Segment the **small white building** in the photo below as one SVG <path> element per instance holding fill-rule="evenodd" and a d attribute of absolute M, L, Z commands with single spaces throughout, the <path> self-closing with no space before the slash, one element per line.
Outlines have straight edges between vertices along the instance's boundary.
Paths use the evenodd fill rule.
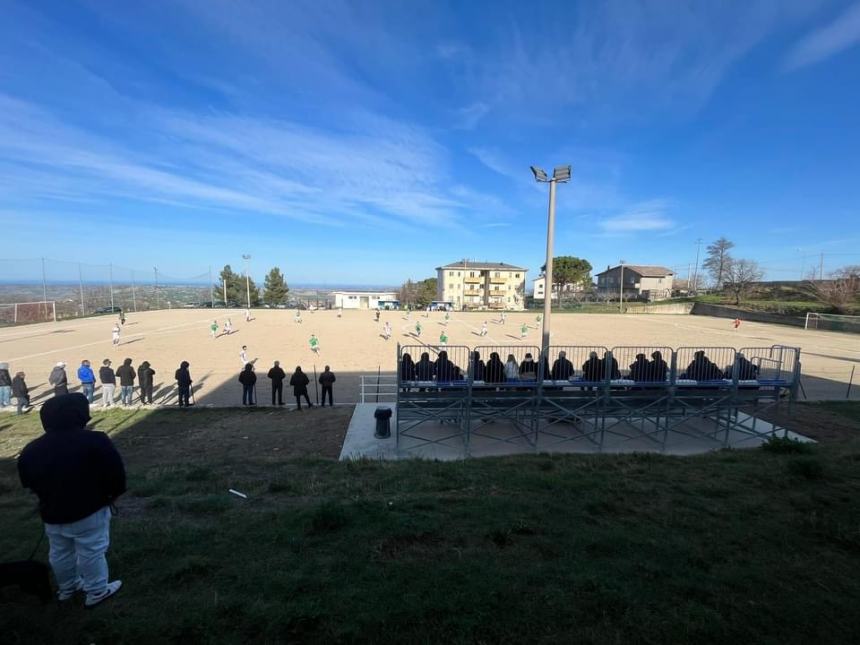
<path fill-rule="evenodd" d="M 565 283 L 562 287 L 562 292 L 566 297 L 571 296 L 576 293 L 581 293 L 585 291 L 587 285 L 590 289 L 590 280 L 585 283 Z M 536 300 L 544 300 L 545 296 L 545 274 L 542 274 L 533 280 L 533 298 Z M 557 301 L 559 296 L 557 284 L 552 284 L 552 300 Z"/>
<path fill-rule="evenodd" d="M 335 301 L 334 308 L 353 309 L 359 309 L 396 308 L 392 303 L 398 303 L 398 295 L 396 292 L 362 291 L 336 291 L 332 293 Z"/>

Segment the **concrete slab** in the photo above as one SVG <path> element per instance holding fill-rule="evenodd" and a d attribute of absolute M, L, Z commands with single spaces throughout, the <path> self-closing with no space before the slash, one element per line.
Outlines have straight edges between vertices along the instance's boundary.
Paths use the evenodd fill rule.
<path fill-rule="evenodd" d="M 543 424 L 537 433 L 524 431 L 511 422 L 505 421 L 476 425 L 468 438 L 454 425 L 447 423 L 427 422 L 401 433 L 399 450 L 396 441 L 397 423 L 396 404 L 357 404 L 340 455 L 340 460 L 365 458 L 392 460 L 416 458 L 447 461 L 478 457 L 541 453 L 615 453 L 652 452 L 674 455 L 693 455 L 723 448 L 753 448 L 761 445 L 772 428 L 771 424 L 740 412 L 737 419 L 750 427 L 755 426 L 755 433 L 732 430 L 726 441 L 725 430 L 701 418 L 693 418 L 673 428 L 665 437 L 665 450 L 663 431 L 657 432 L 650 424 L 638 428 L 624 421 L 607 419 L 601 451 L 599 428 L 585 424 L 561 423 L 551 425 Z M 392 409 L 391 438 L 379 439 L 374 437 L 375 425 L 374 410 L 383 405 Z M 806 443 L 814 440 L 788 431 L 787 436 Z"/>

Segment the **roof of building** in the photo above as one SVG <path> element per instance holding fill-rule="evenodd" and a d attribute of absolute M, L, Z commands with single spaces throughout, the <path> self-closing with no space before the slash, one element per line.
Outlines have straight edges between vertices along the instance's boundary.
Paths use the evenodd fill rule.
<path fill-rule="evenodd" d="M 462 269 L 469 268 L 483 270 L 504 270 L 527 271 L 527 269 L 517 266 L 504 263 L 484 262 L 478 262 L 463 259 L 459 261 L 435 268 L 436 270 L 445 269 Z"/>
<path fill-rule="evenodd" d="M 670 275 L 674 275 L 673 271 L 665 267 L 653 265 L 640 265 L 624 264 L 624 269 L 632 271 L 644 277 L 664 277 Z M 621 265 L 617 265 L 597 274 L 598 275 L 602 275 L 618 268 Z"/>

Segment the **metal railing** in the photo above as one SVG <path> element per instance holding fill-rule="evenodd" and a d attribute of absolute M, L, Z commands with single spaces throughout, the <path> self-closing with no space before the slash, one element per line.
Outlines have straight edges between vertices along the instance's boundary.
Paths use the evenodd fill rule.
<path fill-rule="evenodd" d="M 360 375 L 360 403 L 388 402 L 396 402 L 398 385 L 396 376 L 392 375 Z"/>

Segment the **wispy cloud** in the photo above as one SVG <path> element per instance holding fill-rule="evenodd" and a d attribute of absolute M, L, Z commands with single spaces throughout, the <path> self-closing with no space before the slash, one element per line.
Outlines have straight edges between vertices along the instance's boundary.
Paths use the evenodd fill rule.
<path fill-rule="evenodd" d="M 860 1 L 850 7 L 828 24 L 813 31 L 800 40 L 789 52 L 785 60 L 784 69 L 790 71 L 821 62 L 847 49 L 860 44 Z"/>
<path fill-rule="evenodd" d="M 668 202 L 664 200 L 653 200 L 634 205 L 619 215 L 606 218 L 599 222 L 599 226 L 606 234 L 624 234 L 628 233 L 666 231 L 675 228 L 675 222 L 667 216 L 666 211 L 668 207 Z"/>

